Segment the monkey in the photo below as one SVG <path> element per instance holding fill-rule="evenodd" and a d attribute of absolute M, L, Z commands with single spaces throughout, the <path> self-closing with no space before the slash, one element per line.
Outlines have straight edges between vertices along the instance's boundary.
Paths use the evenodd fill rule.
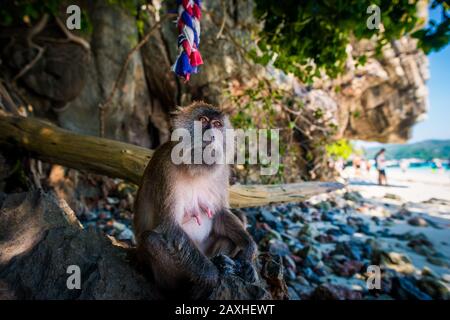
<path fill-rule="evenodd" d="M 246 223 L 230 211 L 228 192 L 230 170 L 228 165 L 217 161 L 212 163 L 197 162 L 175 164 L 171 157 L 177 141 L 168 141 L 156 149 L 146 168 L 136 197 L 133 222 L 139 258 L 150 270 L 157 287 L 166 296 L 185 294 L 193 298 L 199 298 L 208 294 L 219 282 L 219 271 L 209 259 L 219 254 L 224 254 L 237 259 L 257 278 L 253 264 L 256 256 L 257 246 L 246 229 Z M 220 133 L 224 137 L 227 129 L 232 129 L 230 121 L 221 108 L 202 102 L 195 102 L 189 106 L 180 108 L 172 115 L 172 130 L 183 129 L 193 135 L 195 122 L 200 125 L 202 135 L 210 132 L 210 139 L 192 148 L 191 151 L 204 151 L 207 147 L 215 144 L 219 147 L 212 150 L 219 152 L 225 148 L 226 139 L 216 139 Z M 193 161 L 193 154 L 185 158 Z M 199 288 L 204 288 L 202 292 L 195 292 Z"/>

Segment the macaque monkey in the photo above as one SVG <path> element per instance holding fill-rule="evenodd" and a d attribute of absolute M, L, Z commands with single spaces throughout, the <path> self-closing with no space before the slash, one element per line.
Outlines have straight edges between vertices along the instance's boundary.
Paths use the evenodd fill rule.
<path fill-rule="evenodd" d="M 138 258 L 151 269 L 155 283 L 166 295 L 186 293 L 192 298 L 200 298 L 202 293 L 194 292 L 193 287 L 211 289 L 218 285 L 218 270 L 209 258 L 219 254 L 224 254 L 237 259 L 256 275 L 252 264 L 256 254 L 256 245 L 246 230 L 244 222 L 229 210 L 228 192 L 229 180 L 229 167 L 225 164 L 214 163 L 188 164 L 184 163 L 176 164 L 172 161 L 172 150 L 178 141 L 170 141 L 158 147 L 146 168 L 135 202 L 134 225 L 138 247 Z M 185 129 L 194 137 L 194 121 L 201 129 L 201 133 L 212 132 L 209 141 L 202 141 L 198 146 L 202 151 L 211 144 L 219 144 L 224 151 L 226 141 L 225 137 L 226 131 L 231 125 L 226 115 L 218 108 L 201 101 L 175 111 L 172 125 L 174 129 Z M 196 147 L 192 139 L 192 158 Z M 223 139 L 216 139 L 216 134 L 221 132 Z"/>

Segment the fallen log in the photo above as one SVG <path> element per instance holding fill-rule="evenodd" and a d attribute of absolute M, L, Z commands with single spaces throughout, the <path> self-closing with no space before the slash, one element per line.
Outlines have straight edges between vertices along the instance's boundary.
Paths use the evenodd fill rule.
<path fill-rule="evenodd" d="M 23 149 L 28 152 L 30 156 L 47 162 L 60 164 L 75 169 L 92 171 L 96 173 L 119 178 L 138 184 L 146 166 L 154 151 L 145 148 L 126 143 L 108 139 L 78 134 L 58 127 L 48 122 L 34 118 L 30 118 L 8 115 L 0 112 L 0 146 L 6 146 Z M 327 182 L 302 182 L 291 184 L 265 185 L 234 185 L 230 187 L 230 203 L 232 207 L 246 207 L 266 205 L 271 203 L 303 201 L 312 196 L 336 190 L 343 187 L 341 183 Z"/>

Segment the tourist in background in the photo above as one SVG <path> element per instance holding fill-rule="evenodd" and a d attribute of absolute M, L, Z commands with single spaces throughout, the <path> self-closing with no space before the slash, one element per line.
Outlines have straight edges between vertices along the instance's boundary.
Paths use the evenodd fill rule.
<path fill-rule="evenodd" d="M 376 168 L 378 171 L 378 184 L 381 185 L 387 185 L 386 168 L 385 154 L 385 150 L 383 147 L 375 156 L 375 164 Z"/>

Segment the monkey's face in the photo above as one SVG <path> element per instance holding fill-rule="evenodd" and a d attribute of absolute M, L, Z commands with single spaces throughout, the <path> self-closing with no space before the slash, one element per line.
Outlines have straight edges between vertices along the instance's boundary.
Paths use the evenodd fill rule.
<path fill-rule="evenodd" d="M 202 152 L 203 155 L 210 151 L 215 157 L 217 152 L 222 155 L 225 148 L 226 136 L 226 130 L 231 128 L 230 122 L 226 114 L 221 109 L 205 103 L 199 102 L 180 109 L 174 114 L 173 123 L 173 130 L 182 129 L 187 130 L 190 134 L 191 149 L 195 152 Z M 208 164 L 212 164 L 207 161 L 205 162 Z"/>

